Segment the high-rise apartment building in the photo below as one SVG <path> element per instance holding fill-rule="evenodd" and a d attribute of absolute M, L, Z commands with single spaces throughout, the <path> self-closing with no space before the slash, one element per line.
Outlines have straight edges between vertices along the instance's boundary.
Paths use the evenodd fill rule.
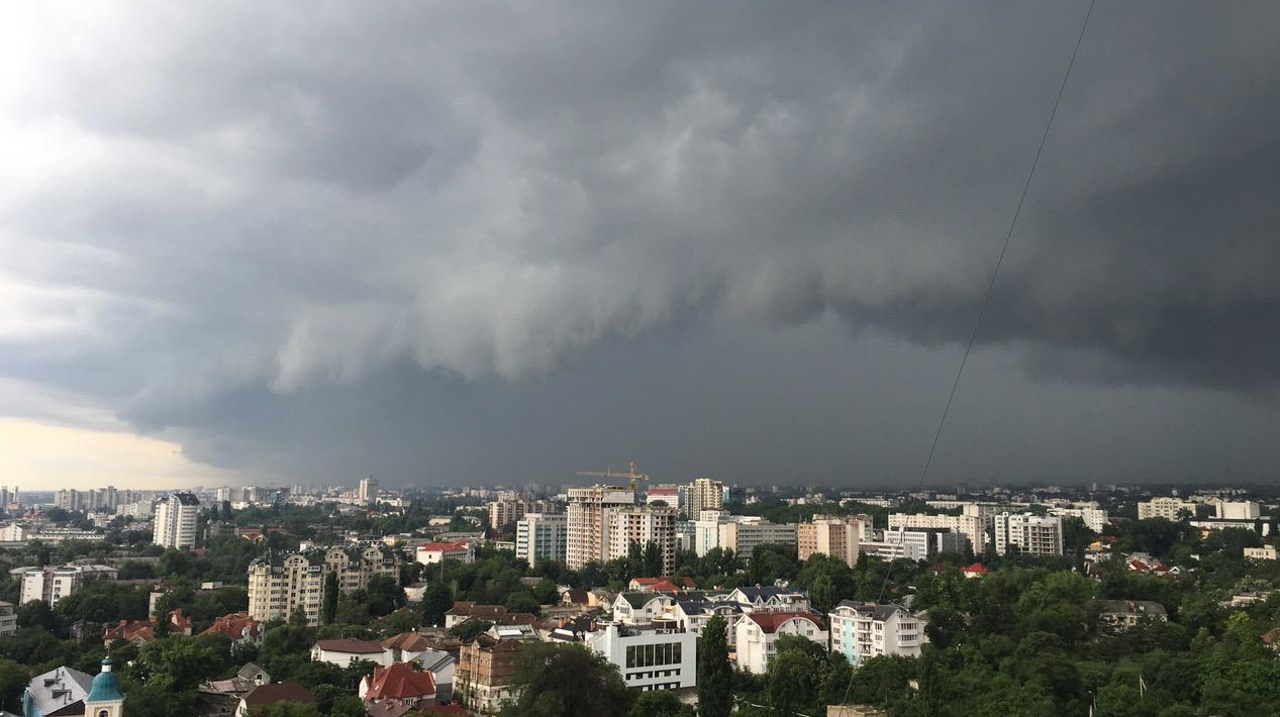
<path fill-rule="evenodd" d="M 197 528 L 197 517 L 199 510 L 199 501 L 192 493 L 170 493 L 166 498 L 157 503 L 155 508 L 153 528 L 153 543 L 167 548 L 191 549 L 195 547 Z"/>
<path fill-rule="evenodd" d="M 630 506 L 605 509 L 605 518 L 608 534 L 608 548 L 605 561 L 627 556 L 633 544 L 644 550 L 650 542 L 655 543 L 662 556 L 662 575 L 670 575 L 675 570 L 675 525 L 678 515 L 677 508 L 643 505 Z"/>
<path fill-rule="evenodd" d="M 357 498 L 361 504 L 370 505 L 376 503 L 379 491 L 379 482 L 371 476 L 369 476 L 359 481 L 358 487 Z"/>
<path fill-rule="evenodd" d="M 567 530 L 566 565 L 569 569 L 578 570 L 590 562 L 607 560 L 609 538 L 606 509 L 636 505 L 635 493 L 625 488 L 595 486 L 588 488 L 577 488 L 568 490 L 568 504 L 566 510 Z"/>
<path fill-rule="evenodd" d="M 697 478 L 686 487 L 685 502 L 683 506 L 684 514 L 691 519 L 697 519 L 702 511 L 720 509 L 724 504 L 724 485 L 709 478 Z"/>
<path fill-rule="evenodd" d="M 532 567 L 540 560 L 565 561 L 567 552 L 568 517 L 563 514 L 527 513 L 517 523 L 515 552 L 517 560 L 524 560 Z"/>
<path fill-rule="evenodd" d="M 514 498 L 493 501 L 488 504 L 489 520 L 489 527 L 496 531 L 511 523 L 515 523 L 525 516 L 527 505 L 526 501 Z"/>
<path fill-rule="evenodd" d="M 805 560 L 815 553 L 825 554 L 844 562 L 851 567 L 856 564 L 860 550 L 859 545 L 864 533 L 870 534 L 869 526 L 862 518 L 850 516 L 842 518 L 814 516 L 813 522 L 799 524 L 797 530 L 798 556 L 800 560 Z"/>
<path fill-rule="evenodd" d="M 315 625 L 319 623 L 325 580 L 330 573 L 336 573 L 339 592 L 344 594 L 367 587 L 373 576 L 398 577 L 398 561 L 392 549 L 379 544 L 365 547 L 319 548 L 283 556 L 269 554 L 251 562 L 248 573 L 249 616 L 263 622 L 276 618 L 287 619 L 299 608 L 307 615 L 308 624 Z"/>
<path fill-rule="evenodd" d="M 1040 555 L 1062 555 L 1064 551 L 1062 537 L 1062 518 L 1055 516 L 1038 516 L 1030 513 L 1014 514 L 1005 512 L 995 516 L 995 549 L 998 555 L 1005 555 L 1011 546 L 1016 546 L 1019 551 L 1025 554 Z"/>

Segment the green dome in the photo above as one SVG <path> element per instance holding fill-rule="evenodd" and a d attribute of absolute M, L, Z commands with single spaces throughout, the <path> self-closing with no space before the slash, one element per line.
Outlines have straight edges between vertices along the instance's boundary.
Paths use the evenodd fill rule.
<path fill-rule="evenodd" d="M 118 678 L 112 671 L 112 661 L 108 659 L 103 659 L 101 672 L 93 678 L 90 691 L 85 699 L 85 703 L 122 701 L 125 697 L 119 692 Z"/>

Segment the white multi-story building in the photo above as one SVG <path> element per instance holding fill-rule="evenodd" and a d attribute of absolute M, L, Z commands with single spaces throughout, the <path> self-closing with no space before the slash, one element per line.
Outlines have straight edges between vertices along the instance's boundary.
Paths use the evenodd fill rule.
<path fill-rule="evenodd" d="M 69 565 L 65 566 L 23 567 L 12 569 L 10 573 L 16 581 L 20 582 L 20 604 L 25 604 L 34 600 L 43 600 L 51 606 L 55 605 L 61 599 L 79 590 L 87 582 L 99 579 L 115 580 L 117 576 L 116 568 L 104 565 Z"/>
<path fill-rule="evenodd" d="M 310 625 L 318 625 L 326 578 L 330 573 L 336 573 L 339 592 L 343 594 L 366 587 L 374 576 L 398 577 L 398 559 L 390 548 L 379 544 L 364 547 L 318 548 L 281 557 L 269 554 L 252 562 L 249 567 L 248 592 L 250 617 L 263 622 L 278 618 L 287 619 L 298 609 L 304 610 Z"/>
<path fill-rule="evenodd" d="M 153 543 L 167 548 L 186 549 L 194 549 L 197 533 L 197 519 L 200 503 L 193 493 L 174 492 L 156 504 L 153 528 Z"/>
<path fill-rule="evenodd" d="M 12 603 L 0 601 L 0 638 L 14 635 L 17 631 L 17 620 L 15 607 Z"/>
<path fill-rule="evenodd" d="M 1023 554 L 1040 555 L 1063 555 L 1062 518 L 1055 516 L 1037 516 L 1030 513 L 1014 514 L 1005 512 L 995 516 L 995 549 L 998 555 L 1006 554 L 1010 546 L 1016 546 Z"/>
<path fill-rule="evenodd" d="M 619 668 L 624 682 L 629 687 L 644 691 L 692 688 L 696 686 L 697 636 L 692 632 L 678 627 L 674 621 L 656 621 L 647 625 L 619 625 L 615 623 L 606 624 L 600 629 L 585 634 L 584 641 L 591 649 Z"/>
<path fill-rule="evenodd" d="M 826 648 L 829 643 L 829 633 L 821 618 L 806 612 L 751 612 L 743 616 L 737 623 L 735 630 L 736 657 L 739 668 L 754 674 L 766 674 L 771 658 L 776 654 L 776 639 L 783 635 L 794 635 L 806 638 Z"/>
<path fill-rule="evenodd" d="M 922 643 L 927 641 L 924 629 L 927 621 L 897 605 L 883 605 L 845 600 L 828 614 L 830 628 L 831 650 L 843 654 L 850 664 L 856 668 L 868 659 L 877 656 L 896 656 L 919 657 Z"/>
<path fill-rule="evenodd" d="M 578 570 L 590 562 L 607 560 L 609 545 L 609 532 L 606 520 L 606 509 L 635 505 L 636 497 L 631 490 L 601 486 L 569 489 L 566 512 L 567 526 L 566 565 L 569 569 Z"/>
<path fill-rule="evenodd" d="M 357 492 L 357 498 L 360 503 L 367 505 L 376 503 L 379 492 L 379 482 L 371 476 L 369 476 L 359 481 Z"/>
<path fill-rule="evenodd" d="M 1253 520 L 1261 517 L 1260 507 L 1258 503 L 1250 501 L 1241 502 L 1217 501 L 1215 505 L 1215 518 L 1226 520 Z"/>
<path fill-rule="evenodd" d="M 670 575 L 675 570 L 675 524 L 678 513 L 676 508 L 645 505 L 608 508 L 605 513 L 608 535 L 608 548 L 605 561 L 627 556 L 633 545 L 643 549 L 651 542 L 656 544 L 662 556 L 662 575 Z"/>
<path fill-rule="evenodd" d="M 567 546 L 568 518 L 563 514 L 529 513 L 517 522 L 515 554 L 518 560 L 525 560 L 532 568 L 538 560 L 546 560 L 564 562 L 566 558 Z"/>
<path fill-rule="evenodd" d="M 1197 504 L 1171 497 L 1158 497 L 1151 500 L 1138 503 L 1138 519 L 1144 519 L 1161 518 L 1173 521 L 1181 519 L 1179 515 L 1183 510 L 1191 518 L 1195 518 Z"/>
<path fill-rule="evenodd" d="M 986 522 L 982 514 L 956 516 L 894 513 L 888 516 L 888 526 L 891 530 L 901 528 L 945 528 L 964 535 L 975 553 L 983 553 L 987 545 Z"/>
<path fill-rule="evenodd" d="M 688 517 L 695 519 L 705 510 L 713 510 L 722 508 L 724 504 L 724 485 L 720 482 L 707 478 L 697 478 L 686 486 L 684 511 Z"/>
<path fill-rule="evenodd" d="M 878 540 L 865 540 L 860 543 L 860 551 L 883 560 L 909 559 L 914 561 L 925 560 L 928 556 L 942 553 L 963 553 L 968 543 L 968 539 L 960 533 L 943 528 L 924 528 L 910 529 L 901 528 L 879 532 Z"/>
<path fill-rule="evenodd" d="M 1108 521 L 1108 512 L 1104 509 L 1093 507 L 1052 507 L 1048 509 L 1049 514 L 1063 518 L 1073 517 L 1080 518 L 1089 529 L 1096 533 L 1102 533 Z"/>

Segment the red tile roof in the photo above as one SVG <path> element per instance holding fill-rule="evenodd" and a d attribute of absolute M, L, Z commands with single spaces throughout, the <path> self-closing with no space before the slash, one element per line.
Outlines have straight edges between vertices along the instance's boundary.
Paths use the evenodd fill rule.
<path fill-rule="evenodd" d="M 797 612 L 754 612 L 745 616 L 760 626 L 765 633 L 772 634 L 783 624 L 790 620 L 797 618 L 811 621 L 821 630 L 826 630 L 825 623 L 818 617 L 809 613 Z"/>
<path fill-rule="evenodd" d="M 234 641 L 246 639 L 255 639 L 261 636 L 264 631 L 262 623 L 245 613 L 234 613 L 217 618 L 211 626 L 201 634 L 222 634 Z"/>
<path fill-rule="evenodd" d="M 428 543 L 424 543 L 418 546 L 417 550 L 422 551 L 462 552 L 467 552 L 469 548 L 466 542 L 453 543 L 432 542 Z"/>
<path fill-rule="evenodd" d="M 391 699 L 400 700 L 422 699 L 434 696 L 436 692 L 436 686 L 434 678 L 430 672 L 421 672 L 413 670 L 407 663 L 396 663 L 387 668 L 375 667 L 369 688 L 365 695 L 366 701 L 378 701 Z"/>
<path fill-rule="evenodd" d="M 431 639 L 420 633 L 412 632 L 404 632 L 382 641 L 383 648 L 397 649 L 415 652 L 426 650 L 431 648 L 434 643 Z"/>

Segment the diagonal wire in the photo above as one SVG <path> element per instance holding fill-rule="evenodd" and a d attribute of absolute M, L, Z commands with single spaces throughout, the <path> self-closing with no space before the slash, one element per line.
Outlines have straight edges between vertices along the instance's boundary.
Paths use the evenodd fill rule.
<path fill-rule="evenodd" d="M 984 294 L 958 369 L 923 466 L 916 490 L 920 490 L 924 484 L 965 368 L 990 301 L 997 278 L 1007 252 L 1030 187 L 1067 85 L 1097 0 L 1091 0 L 1054 102 L 1022 189 L 1007 232 Z M 890 577 L 893 559 L 891 554 L 877 603 L 882 600 Z"/>

